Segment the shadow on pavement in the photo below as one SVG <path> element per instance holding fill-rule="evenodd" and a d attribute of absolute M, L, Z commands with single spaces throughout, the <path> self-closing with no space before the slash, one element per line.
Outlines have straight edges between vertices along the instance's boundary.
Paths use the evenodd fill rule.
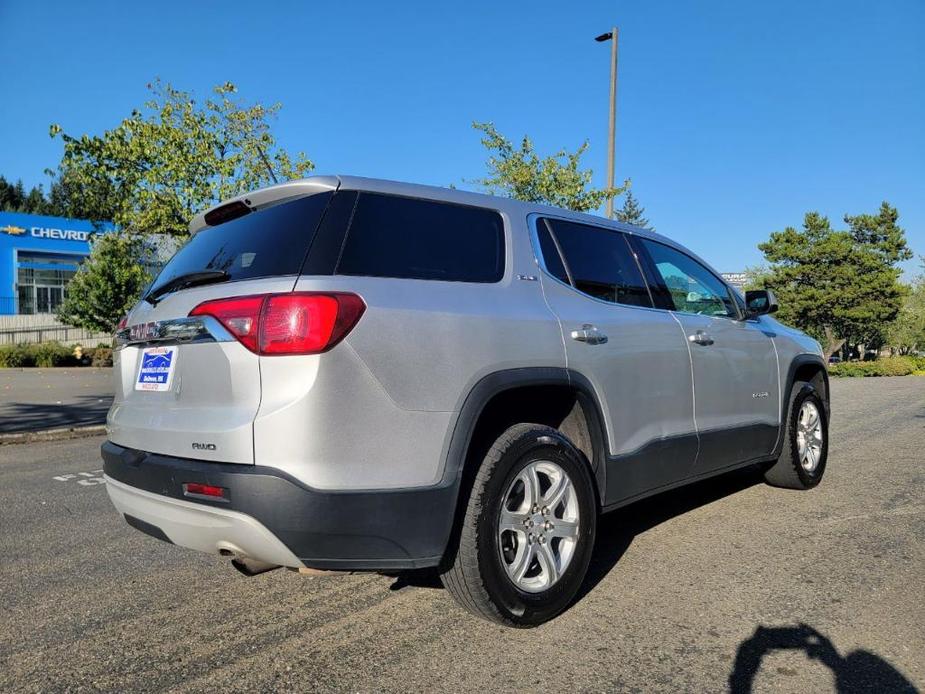
<path fill-rule="evenodd" d="M 51 429 L 105 424 L 107 412 L 112 402 L 111 393 L 77 396 L 62 404 L 4 403 L 0 408 L 0 434 L 40 431 Z"/>
<path fill-rule="evenodd" d="M 602 516 L 599 520 L 595 547 L 585 580 L 573 603 L 579 601 L 606 577 L 630 546 L 635 537 L 673 518 L 726 497 L 763 482 L 762 472 L 757 468 L 747 468 L 649 497 Z"/>
<path fill-rule="evenodd" d="M 572 605 L 581 600 L 609 573 L 630 546 L 635 536 L 675 517 L 743 490 L 763 481 L 761 470 L 755 468 L 747 468 L 647 498 L 600 517 L 598 525 L 596 542 L 586 577 Z M 398 573 L 390 590 L 400 590 L 407 587 L 416 587 L 441 589 L 442 585 L 437 571 L 432 568 Z"/>
<path fill-rule="evenodd" d="M 751 692 L 763 657 L 773 651 L 784 650 L 803 651 L 809 658 L 819 661 L 831 670 L 834 676 L 836 691 L 840 694 L 850 694 L 864 692 L 915 692 L 919 691 L 903 675 L 885 660 L 874 654 L 864 650 L 856 650 L 845 656 L 841 655 L 830 640 L 818 631 L 804 624 L 794 626 L 774 627 L 759 626 L 751 637 L 740 644 L 729 680 L 731 694 L 747 694 Z"/>

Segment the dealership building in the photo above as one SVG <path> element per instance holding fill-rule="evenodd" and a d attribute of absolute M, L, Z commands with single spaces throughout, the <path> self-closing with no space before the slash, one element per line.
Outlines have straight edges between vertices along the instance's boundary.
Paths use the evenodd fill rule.
<path fill-rule="evenodd" d="M 721 273 L 721 277 L 729 284 L 744 293 L 745 289 L 744 289 L 748 281 L 747 273 L 743 272 L 727 272 Z"/>
<path fill-rule="evenodd" d="M 0 211 L 0 315 L 53 314 L 64 299 L 67 283 L 75 274 L 79 265 L 90 253 L 90 239 L 93 234 L 114 228 L 108 224 L 97 230 L 90 221 Z"/>

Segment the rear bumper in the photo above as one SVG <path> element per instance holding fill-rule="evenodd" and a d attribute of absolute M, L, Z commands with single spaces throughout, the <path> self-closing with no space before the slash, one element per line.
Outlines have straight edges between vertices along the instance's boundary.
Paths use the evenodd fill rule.
<path fill-rule="evenodd" d="M 176 544 L 215 554 L 224 548 L 259 561 L 289 566 L 305 566 L 324 569 L 377 570 L 408 569 L 435 566 L 440 562 L 450 534 L 458 486 L 355 492 L 333 492 L 311 489 L 277 469 L 261 466 L 206 462 L 172 457 L 126 448 L 106 441 L 101 449 L 110 498 L 131 525 Z M 227 491 L 227 502 L 185 498 L 182 485 L 188 481 L 224 487 Z"/>
<path fill-rule="evenodd" d="M 235 556 L 246 557 L 282 566 L 301 567 L 303 563 L 266 528 L 252 517 L 237 512 L 207 507 L 187 501 L 176 500 L 129 486 L 106 475 L 107 490 L 114 505 L 132 526 L 155 537 L 186 547 L 210 553 L 229 552 Z"/>

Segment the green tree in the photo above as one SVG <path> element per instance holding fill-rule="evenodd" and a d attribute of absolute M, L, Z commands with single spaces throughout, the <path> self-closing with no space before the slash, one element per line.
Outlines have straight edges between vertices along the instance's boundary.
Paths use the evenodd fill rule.
<path fill-rule="evenodd" d="M 8 211 L 15 212 L 22 211 L 25 195 L 24 189 L 21 179 L 15 183 L 8 182 L 5 178 L 0 177 L 0 211 Z"/>
<path fill-rule="evenodd" d="M 654 231 L 656 229 L 651 226 L 649 220 L 644 216 L 645 208 L 640 205 L 631 190 L 627 190 L 622 208 L 615 211 L 615 218 L 619 221 L 624 223 Z"/>
<path fill-rule="evenodd" d="M 151 265 L 149 244 L 140 236 L 123 232 L 111 232 L 92 236 L 91 255 L 80 267 L 68 285 L 65 300 L 58 308 L 58 317 L 63 323 L 101 332 L 113 332 L 120 319 L 127 313 L 151 279 L 146 267 Z"/>
<path fill-rule="evenodd" d="M 925 350 L 925 273 L 915 279 L 909 289 L 908 294 L 896 320 L 891 327 L 888 334 L 888 345 L 894 350 L 903 355 Z M 922 257 L 922 266 L 925 270 L 925 257 Z"/>
<path fill-rule="evenodd" d="M 489 122 L 474 122 L 473 127 L 483 133 L 481 142 L 490 153 L 487 163 L 488 176 L 474 181 L 492 193 L 530 202 L 535 202 L 580 211 L 588 211 L 598 208 L 607 198 L 619 196 L 628 185 L 616 188 L 595 188 L 591 186 L 592 170 L 580 168 L 581 158 L 589 146 L 586 140 L 574 153 L 561 149 L 551 155 L 543 157 L 537 154 L 531 140 L 525 136 L 518 149 Z"/>
<path fill-rule="evenodd" d="M 64 139 L 64 153 L 56 177 L 58 203 L 68 207 L 69 214 L 99 222 L 111 219 L 119 228 L 142 234 L 186 235 L 188 221 L 200 211 L 224 199 L 273 182 L 274 176 L 282 181 L 306 175 L 314 166 L 302 152 L 292 156 L 276 145 L 269 123 L 282 106 L 245 105 L 235 98 L 237 89 L 231 82 L 214 87 L 214 96 L 200 104 L 188 93 L 158 81 L 149 86 L 152 98 L 111 130 L 99 135 L 70 136 L 58 125 L 51 125 L 50 135 Z"/>
<path fill-rule="evenodd" d="M 884 201 L 877 213 L 845 217 L 846 230 L 834 230 L 828 219 L 816 212 L 806 213 L 801 231 L 791 227 L 772 233 L 768 241 L 759 245 L 768 264 L 764 277 L 760 273 L 753 280 L 774 290 L 780 301 L 780 318 L 810 333 L 822 341 L 828 357 L 844 346 L 864 345 L 878 347 L 884 344 L 888 329 L 899 313 L 906 292 L 899 280 L 901 272 L 898 263 L 911 257 L 903 229 L 898 227 L 898 211 Z"/>
<path fill-rule="evenodd" d="M 44 193 L 41 185 L 35 186 L 26 192 L 21 179 L 14 184 L 7 181 L 4 176 L 0 176 L 0 211 L 20 212 L 34 214 L 53 214 Z"/>

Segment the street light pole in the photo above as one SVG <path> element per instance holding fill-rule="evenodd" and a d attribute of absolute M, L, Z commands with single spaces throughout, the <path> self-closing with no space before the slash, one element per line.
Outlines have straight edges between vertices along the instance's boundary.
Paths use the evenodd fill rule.
<path fill-rule="evenodd" d="M 618 28 L 614 26 L 610 32 L 598 36 L 594 39 L 599 42 L 611 41 L 611 65 L 609 127 L 608 162 L 608 173 L 607 186 L 612 189 L 615 184 L 615 141 L 617 73 L 618 39 Z M 606 214 L 608 218 L 613 219 L 613 197 L 608 197 L 606 207 Z"/>

